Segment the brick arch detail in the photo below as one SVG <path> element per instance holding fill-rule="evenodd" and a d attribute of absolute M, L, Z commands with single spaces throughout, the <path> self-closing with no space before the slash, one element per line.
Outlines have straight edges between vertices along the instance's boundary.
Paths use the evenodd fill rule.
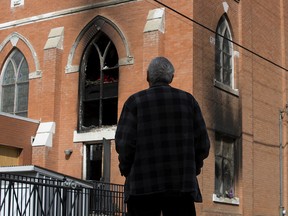
<path fill-rule="evenodd" d="M 218 23 L 221 17 L 222 17 L 225 13 L 228 18 L 229 18 L 229 14 L 231 13 L 231 8 L 230 8 L 228 3 L 224 1 L 220 4 L 219 2 L 219 4 L 214 11 L 213 16 L 211 16 L 210 20 L 211 26 L 213 30 L 216 30 Z M 225 7 L 229 6 L 228 7 L 228 8 Z"/>
<path fill-rule="evenodd" d="M 117 50 L 119 58 L 119 65 L 133 64 L 134 60 L 131 54 L 126 37 L 118 26 L 107 18 L 100 16 L 98 16 L 88 23 L 80 33 L 74 43 L 69 53 L 68 60 L 66 67 L 66 73 L 79 72 L 79 66 L 81 62 L 81 58 L 86 46 L 96 34 L 100 31 L 104 32 L 113 42 Z"/>
<path fill-rule="evenodd" d="M 31 44 L 25 37 L 20 34 L 16 32 L 13 32 L 3 40 L 3 41 L 0 45 L 0 59 L 3 59 L 3 62 L 1 62 L 1 70 L 8 56 L 13 49 L 13 48 L 17 48 L 18 49 L 22 52 L 25 57 L 29 67 L 29 72 L 30 74 L 35 73 L 39 74 L 41 73 L 39 61 L 36 52 Z"/>

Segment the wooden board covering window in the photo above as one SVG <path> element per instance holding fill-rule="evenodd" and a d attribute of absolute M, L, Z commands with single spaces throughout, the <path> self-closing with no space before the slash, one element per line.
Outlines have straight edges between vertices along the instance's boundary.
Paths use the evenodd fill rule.
<path fill-rule="evenodd" d="M 19 165 L 19 158 L 21 150 L 19 148 L 15 148 L 11 147 L 3 146 L 0 145 L 0 166 L 6 166 Z"/>

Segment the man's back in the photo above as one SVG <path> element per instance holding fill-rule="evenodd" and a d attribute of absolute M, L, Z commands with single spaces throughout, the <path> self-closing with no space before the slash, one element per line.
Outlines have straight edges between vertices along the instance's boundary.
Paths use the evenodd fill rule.
<path fill-rule="evenodd" d="M 128 215 L 133 216 L 160 216 L 161 212 L 165 216 L 173 216 L 177 215 L 188 216 L 196 216 L 196 214 L 194 202 L 201 202 L 202 199 L 196 176 L 199 174 L 203 164 L 203 160 L 208 157 L 210 144 L 204 120 L 197 102 L 191 94 L 169 86 L 174 77 L 174 67 L 170 61 L 164 57 L 156 57 L 150 63 L 147 70 L 147 80 L 149 84 L 149 89 L 138 92 L 128 98 L 123 107 L 117 127 L 115 138 L 116 150 L 119 155 L 119 166 L 121 174 L 126 177 L 125 186 L 125 200 L 127 203 Z"/>
<path fill-rule="evenodd" d="M 197 168 L 195 155 L 194 136 L 197 132 L 199 128 L 205 128 L 205 126 L 198 104 L 192 95 L 181 90 L 173 88 L 168 85 L 156 85 L 137 93 L 130 97 L 125 105 L 133 117 L 133 121 L 129 122 L 121 122 L 126 125 L 132 123 L 132 126 L 137 131 L 131 132 L 137 134 L 136 140 L 135 155 L 132 166 L 128 165 L 129 173 L 129 190 L 131 195 L 156 193 L 168 191 L 194 192 L 198 197 L 198 189 L 196 177 L 196 172 Z"/>

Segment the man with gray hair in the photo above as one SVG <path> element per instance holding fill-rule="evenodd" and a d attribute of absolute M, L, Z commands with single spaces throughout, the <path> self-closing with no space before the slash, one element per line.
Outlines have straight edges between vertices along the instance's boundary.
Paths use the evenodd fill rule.
<path fill-rule="evenodd" d="M 119 166 L 121 174 L 126 177 L 125 188 L 125 201 L 127 202 L 128 216 L 160 216 L 162 211 L 162 216 L 191 216 L 196 215 L 194 202 L 202 202 L 202 199 L 196 176 L 200 174 L 204 159 L 208 157 L 210 144 L 205 123 L 201 113 L 200 107 L 195 99 L 190 93 L 174 88 L 169 85 L 172 81 L 174 76 L 174 68 L 170 61 L 164 57 L 156 57 L 150 62 L 147 73 L 147 79 L 150 88 L 131 95 L 125 103 L 119 120 L 115 137 L 116 149 L 119 155 Z"/>

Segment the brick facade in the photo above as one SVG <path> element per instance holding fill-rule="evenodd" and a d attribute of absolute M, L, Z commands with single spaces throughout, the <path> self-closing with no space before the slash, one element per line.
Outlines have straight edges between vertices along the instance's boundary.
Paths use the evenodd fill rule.
<path fill-rule="evenodd" d="M 14 116 L 5 114 L 0 112 L 0 123 L 1 121 L 0 128 L 1 132 L 0 141 L 0 146 L 9 147 L 14 147 L 11 149 L 16 150 L 16 148 L 19 152 L 19 162 L 18 160 L 19 165 L 30 165 L 32 162 L 32 148 L 31 144 L 33 140 L 33 137 L 37 130 L 39 122 L 34 120 L 28 120 L 24 118 L 18 117 L 15 118 Z M 3 151 L 0 155 L 3 156 Z M 14 135 L 17 134 L 17 136 Z"/>
<path fill-rule="evenodd" d="M 77 132 L 79 122 L 79 78 L 82 69 L 81 64 L 85 48 L 99 31 L 104 32 L 111 40 L 117 49 L 119 60 L 118 115 L 126 98 L 133 93 L 147 87 L 146 78 L 146 68 L 152 58 L 159 55 L 167 56 L 174 64 L 176 72 L 172 85 L 192 93 L 199 102 L 206 121 L 211 142 L 211 153 L 199 178 L 204 200 L 203 204 L 197 204 L 197 212 L 203 216 L 246 215 L 279 215 L 279 109 L 284 108 L 287 101 L 287 68 L 288 3 L 284 0 L 239 1 L 227 0 L 162 1 L 161 5 L 155 1 L 92 1 L 85 0 L 66 1 L 50 0 L 49 2 L 25 0 L 24 6 L 10 8 L 10 1 L 6 1 L 1 4 L 0 33 L 0 73 L 12 48 L 18 48 L 24 55 L 28 63 L 30 71 L 28 117 L 43 122 L 54 122 L 56 127 L 51 146 L 31 146 L 27 139 L 21 148 L 25 146 L 25 152 L 29 152 L 23 156 L 22 164 L 29 163 L 79 178 L 84 178 L 85 174 L 84 147 L 92 142 L 100 142 L 102 137 L 109 140 L 111 145 L 110 180 L 115 183 L 123 183 L 123 178 L 119 175 L 117 158 L 113 139 L 103 130 L 86 135 Z M 219 203 L 213 200 L 215 177 L 215 134 L 219 132 L 232 136 L 238 141 L 239 148 L 237 153 L 240 159 L 237 165 L 235 184 L 235 192 L 240 204 Z M 238 93 L 228 91 L 215 85 L 215 32 L 220 17 L 226 13 L 232 30 L 233 46 L 234 88 L 238 89 Z M 284 116 L 283 130 L 284 162 L 284 181 L 283 206 L 288 209 L 287 176 L 287 116 Z M 17 134 L 26 133 L 30 136 L 36 136 L 38 124 L 32 124 L 31 128 L 17 123 L 21 131 L 15 130 Z M 164 17 L 148 17 L 149 12 L 164 7 Z M 18 147 L 12 139 L 0 144 Z M 5 119 L 0 114 L 1 127 L 6 128 Z M 154 24 L 146 32 L 145 27 L 150 21 Z M 69 148 L 74 152 L 68 156 L 63 153 Z M 60 26 L 64 30 L 57 35 Z"/>

